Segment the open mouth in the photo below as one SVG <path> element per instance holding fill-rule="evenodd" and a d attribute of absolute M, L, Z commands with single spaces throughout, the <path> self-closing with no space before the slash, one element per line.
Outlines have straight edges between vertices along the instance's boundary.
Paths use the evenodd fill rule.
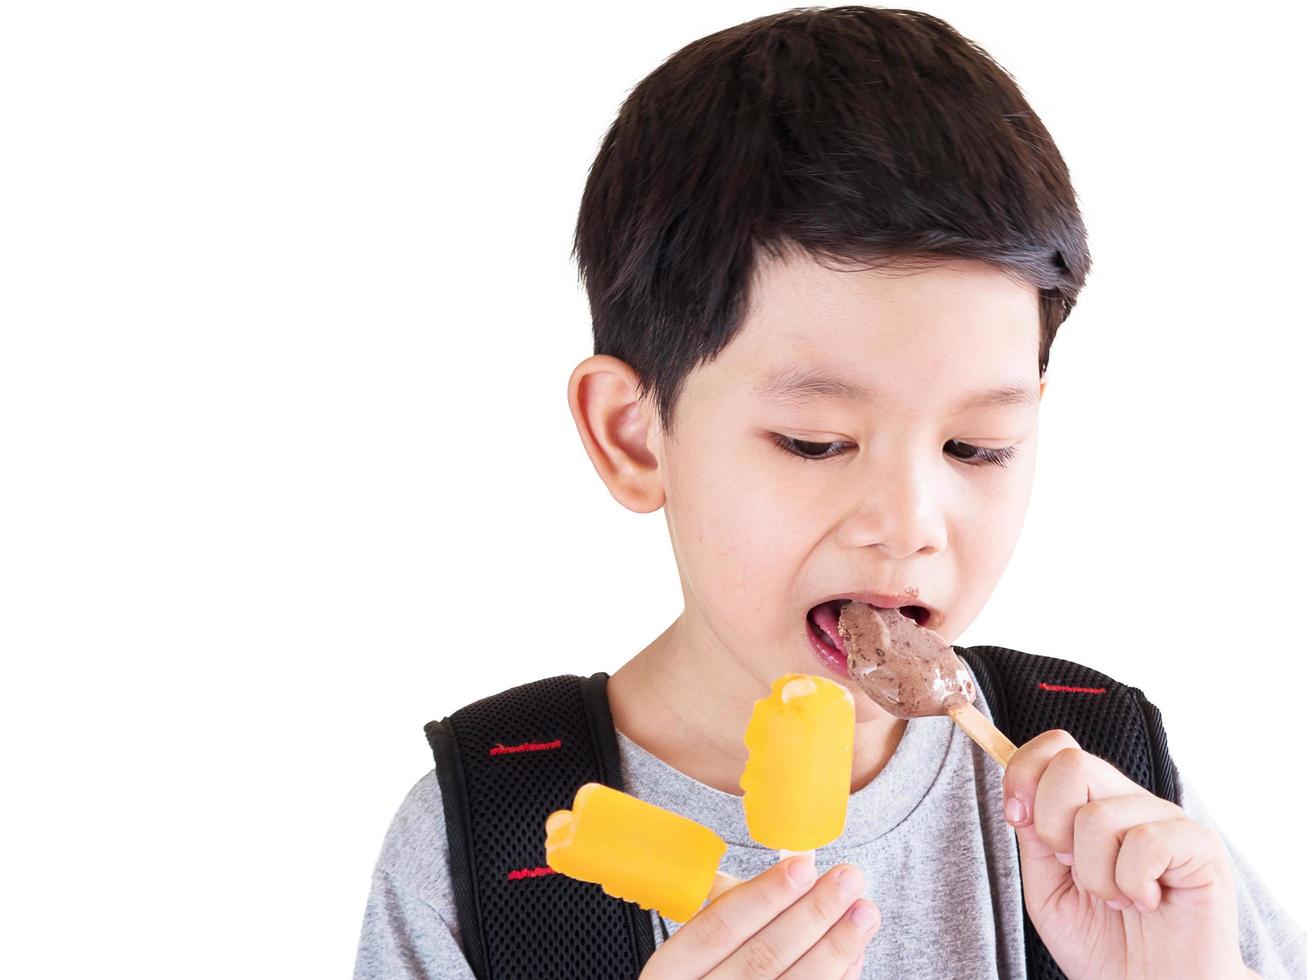
<path fill-rule="evenodd" d="M 817 637 L 822 642 L 837 656 L 846 656 L 844 642 L 838 631 L 838 623 L 840 611 L 853 600 L 837 599 L 819 604 L 808 611 L 807 620 Z M 916 605 L 905 605 L 898 608 L 901 613 L 912 619 L 920 626 L 925 626 L 930 616 L 929 610 L 924 607 Z"/>

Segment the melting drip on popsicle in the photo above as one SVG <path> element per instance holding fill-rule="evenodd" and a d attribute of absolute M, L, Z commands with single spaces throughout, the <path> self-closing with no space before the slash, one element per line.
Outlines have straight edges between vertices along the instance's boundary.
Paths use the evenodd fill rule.
<path fill-rule="evenodd" d="M 873 701 L 892 715 L 903 719 L 950 714 L 960 703 L 973 703 L 977 694 L 970 674 L 951 646 L 937 633 L 920 625 L 897 609 L 886 610 L 852 601 L 839 612 L 838 630 L 844 641 L 850 675 Z"/>

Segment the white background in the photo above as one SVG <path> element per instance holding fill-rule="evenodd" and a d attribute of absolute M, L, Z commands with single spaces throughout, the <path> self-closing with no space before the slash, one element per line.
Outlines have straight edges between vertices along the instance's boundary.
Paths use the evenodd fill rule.
<path fill-rule="evenodd" d="M 543 675 L 614 670 L 678 615 L 680 596 L 662 514 L 633 515 L 611 499 L 586 458 L 565 401 L 569 370 L 591 352 L 588 312 L 568 250 L 586 170 L 622 99 L 645 74 L 692 39 L 782 7 L 745 3 L 581 4 L 257 3 L 8 4 L 0 24 L 0 607 L 4 976 L 320 977 L 349 975 L 372 866 L 392 813 L 431 763 L 421 726 L 470 700 Z M 1011 70 L 1064 153 L 1083 205 L 1096 267 L 1052 350 L 1035 494 L 1018 550 L 992 601 L 958 644 L 995 643 L 1084 662 L 1140 686 L 1161 707 L 1176 757 L 1220 824 L 1299 923 L 1307 922 L 1302 816 L 1302 374 L 1301 7 L 1248 4 L 1210 17 L 1195 7 L 1004 2 L 926 4 Z"/>

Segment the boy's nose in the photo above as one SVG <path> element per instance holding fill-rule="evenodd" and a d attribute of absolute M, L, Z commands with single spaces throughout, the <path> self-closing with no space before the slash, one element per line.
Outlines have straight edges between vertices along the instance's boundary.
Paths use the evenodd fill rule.
<path fill-rule="evenodd" d="M 943 499 L 945 491 L 924 478 L 910 474 L 884 480 L 866 491 L 841 526 L 841 541 L 851 548 L 881 546 L 889 558 L 906 558 L 923 551 L 934 552 L 943 550 L 947 542 Z"/>

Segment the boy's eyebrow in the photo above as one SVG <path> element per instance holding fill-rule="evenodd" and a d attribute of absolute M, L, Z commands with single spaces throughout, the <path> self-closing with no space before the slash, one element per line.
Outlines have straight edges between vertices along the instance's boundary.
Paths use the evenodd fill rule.
<path fill-rule="evenodd" d="M 863 385 L 816 370 L 791 367 L 774 372 L 761 383 L 754 386 L 755 392 L 763 398 L 785 402 L 797 403 L 816 399 L 871 400 L 872 392 Z M 1039 405 L 1038 391 L 1025 383 L 1008 383 L 991 389 L 973 392 L 961 398 L 954 407 L 957 412 L 984 407 L 1011 405 Z"/>

